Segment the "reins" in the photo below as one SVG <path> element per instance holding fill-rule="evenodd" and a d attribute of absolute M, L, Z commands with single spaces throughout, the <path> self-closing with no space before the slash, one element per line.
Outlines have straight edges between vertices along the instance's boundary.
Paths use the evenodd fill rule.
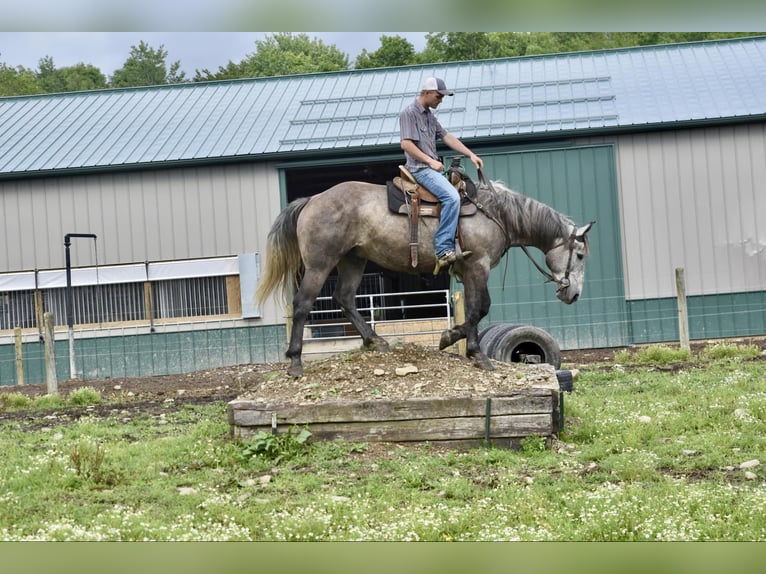
<path fill-rule="evenodd" d="M 552 247 L 554 249 L 569 242 L 569 256 L 564 277 L 558 280 L 549 272 L 542 267 L 532 256 L 525 245 L 520 245 L 522 250 L 540 273 L 549 281 L 558 284 L 557 291 L 568 288 L 570 284 L 569 278 L 574 250 L 574 244 L 576 228 L 568 239 Z M 480 203 L 469 198 L 469 201 L 475 204 L 479 211 L 499 226 L 506 238 L 506 244 L 503 255 L 511 248 L 511 238 L 509 233 L 503 222 L 490 212 Z M 492 185 L 491 181 L 485 177 L 482 169 L 478 168 L 479 183 L 487 188 L 493 196 L 497 197 L 497 193 Z"/>

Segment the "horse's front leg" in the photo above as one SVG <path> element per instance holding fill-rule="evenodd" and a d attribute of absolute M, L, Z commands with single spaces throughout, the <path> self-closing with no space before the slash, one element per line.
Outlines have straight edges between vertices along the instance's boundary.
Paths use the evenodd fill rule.
<path fill-rule="evenodd" d="M 488 271 L 480 268 L 471 273 L 466 271 L 463 275 L 464 279 L 465 301 L 465 322 L 443 332 L 441 336 L 439 346 L 440 350 L 445 348 L 464 338 L 466 339 L 466 356 L 474 360 L 478 367 L 492 371 L 495 367 L 485 354 L 481 351 L 478 339 L 478 323 L 488 313 L 490 304 L 490 295 L 487 287 Z"/>

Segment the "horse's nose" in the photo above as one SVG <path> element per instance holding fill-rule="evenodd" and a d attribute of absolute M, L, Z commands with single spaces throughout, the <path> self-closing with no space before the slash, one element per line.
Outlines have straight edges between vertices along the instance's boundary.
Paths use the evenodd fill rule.
<path fill-rule="evenodd" d="M 579 293 L 578 293 L 574 295 L 572 299 L 572 303 L 576 302 L 579 298 Z"/>

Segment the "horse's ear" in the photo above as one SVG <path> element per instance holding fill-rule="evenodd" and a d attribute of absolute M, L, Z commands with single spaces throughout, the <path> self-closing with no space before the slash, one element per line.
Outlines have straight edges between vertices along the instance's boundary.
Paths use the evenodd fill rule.
<path fill-rule="evenodd" d="M 575 231 L 575 235 L 576 239 L 580 241 L 584 241 L 585 236 L 589 231 L 595 222 L 596 221 L 591 221 L 586 225 L 579 228 Z"/>

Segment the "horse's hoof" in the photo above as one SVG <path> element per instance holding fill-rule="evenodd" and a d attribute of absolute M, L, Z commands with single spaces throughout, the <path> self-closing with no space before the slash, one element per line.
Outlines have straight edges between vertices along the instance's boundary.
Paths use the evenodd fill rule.
<path fill-rule="evenodd" d="M 298 378 L 302 376 L 303 374 L 303 370 L 302 365 L 291 365 L 287 370 L 287 374 L 292 377 L 294 378 Z"/>
<path fill-rule="evenodd" d="M 448 347 L 452 345 L 453 343 L 449 330 L 444 330 L 441 335 L 439 345 L 439 350 L 443 350 Z"/>
<path fill-rule="evenodd" d="M 472 357 L 477 367 L 486 370 L 495 370 L 495 366 L 490 360 L 484 353 L 477 353 Z"/>
<path fill-rule="evenodd" d="M 390 352 L 390 347 L 388 343 L 385 339 L 381 338 L 375 338 L 370 341 L 366 348 L 372 351 L 384 353 Z"/>

